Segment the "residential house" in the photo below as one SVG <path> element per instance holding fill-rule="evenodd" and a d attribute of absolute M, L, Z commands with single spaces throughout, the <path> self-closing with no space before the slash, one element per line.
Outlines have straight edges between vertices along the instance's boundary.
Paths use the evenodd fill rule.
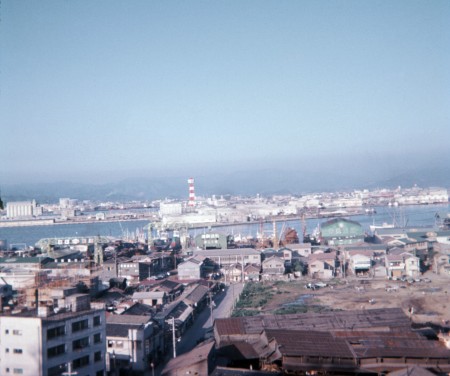
<path fill-rule="evenodd" d="M 265 279 L 275 279 L 279 278 L 283 276 L 285 272 L 285 261 L 281 258 L 276 256 L 272 256 L 262 262 L 262 278 Z"/>
<path fill-rule="evenodd" d="M 239 264 L 234 264 L 225 266 L 221 271 L 224 276 L 225 283 L 230 282 L 230 283 L 234 282 L 238 282 L 242 281 L 244 277 L 243 274 L 243 268 L 242 264 L 237 263 Z"/>
<path fill-rule="evenodd" d="M 200 257 L 191 257 L 177 266 L 178 276 L 178 280 L 195 280 L 199 279 L 203 277 L 203 259 Z"/>
<path fill-rule="evenodd" d="M 199 284 L 195 284 L 195 285 L 187 287 L 180 298 L 187 304 L 193 308 L 195 312 L 200 312 L 208 304 L 208 300 L 211 299 L 210 288 L 206 286 Z"/>
<path fill-rule="evenodd" d="M 450 254 L 447 249 L 445 252 L 440 252 L 434 255 L 433 265 L 433 269 L 439 274 L 448 275 L 450 276 Z"/>
<path fill-rule="evenodd" d="M 193 323 L 194 309 L 185 302 L 178 299 L 177 301 L 170 303 L 163 308 L 163 310 L 157 313 L 154 318 L 158 324 L 162 329 L 164 333 L 164 347 L 167 351 L 172 345 L 172 341 L 173 335 L 172 328 L 175 328 L 175 337 L 180 338 L 183 333 L 187 330 L 189 326 Z"/>
<path fill-rule="evenodd" d="M 386 263 L 385 261 L 388 276 L 394 278 L 398 278 L 402 276 L 417 277 L 421 275 L 420 268 L 420 261 L 419 257 L 413 255 L 413 254 L 406 252 L 399 253 L 398 251 L 391 251 L 386 257 Z"/>
<path fill-rule="evenodd" d="M 313 278 L 326 279 L 332 278 L 336 275 L 337 257 L 336 252 L 330 252 L 326 253 L 313 254 L 308 257 L 308 275 Z"/>
<path fill-rule="evenodd" d="M 249 264 L 251 265 L 246 265 L 244 268 L 244 279 L 247 281 L 259 281 L 260 279 L 260 275 L 261 267 L 259 266 L 253 265 Z"/>
<path fill-rule="evenodd" d="M 165 292 L 169 303 L 173 301 L 182 294 L 184 288 L 182 284 L 175 281 L 169 280 L 167 279 L 154 286 L 151 291 L 158 292 Z"/>
<path fill-rule="evenodd" d="M 311 243 L 300 243 L 298 244 L 290 244 L 286 247 L 289 249 L 295 254 L 295 253 L 300 256 L 307 257 L 312 254 L 312 247 Z"/>
<path fill-rule="evenodd" d="M 165 291 L 142 291 L 138 292 L 134 292 L 132 296 L 132 300 L 135 302 L 139 302 L 140 303 L 149 305 L 153 307 L 157 306 L 161 306 L 167 303 L 169 299 Z"/>

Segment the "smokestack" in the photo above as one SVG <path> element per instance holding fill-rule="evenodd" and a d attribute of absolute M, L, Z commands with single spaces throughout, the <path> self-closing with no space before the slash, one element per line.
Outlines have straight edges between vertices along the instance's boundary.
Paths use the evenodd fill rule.
<path fill-rule="evenodd" d="M 194 180 L 193 178 L 189 178 L 188 180 L 189 190 L 189 199 L 188 206 L 193 207 L 195 206 L 195 195 Z"/>

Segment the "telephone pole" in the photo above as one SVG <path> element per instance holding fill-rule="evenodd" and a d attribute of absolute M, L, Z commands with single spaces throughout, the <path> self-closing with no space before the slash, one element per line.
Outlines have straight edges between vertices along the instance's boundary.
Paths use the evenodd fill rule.
<path fill-rule="evenodd" d="M 172 317 L 172 333 L 173 351 L 173 358 L 176 358 L 176 341 L 175 324 L 175 319 L 176 318 Z"/>

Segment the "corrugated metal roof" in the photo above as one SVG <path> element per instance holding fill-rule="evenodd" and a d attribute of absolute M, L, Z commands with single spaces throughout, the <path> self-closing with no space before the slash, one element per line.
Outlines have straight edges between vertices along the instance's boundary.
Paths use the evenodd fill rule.
<path fill-rule="evenodd" d="M 354 355 L 345 340 L 333 337 L 330 333 L 325 332 L 311 331 L 274 330 L 266 330 L 266 333 L 268 340 L 274 339 L 278 346 L 278 351 L 284 356 L 315 356 L 347 358 L 353 358 Z"/>
<path fill-rule="evenodd" d="M 221 335 L 227 335 L 240 334 L 242 335 L 246 334 L 245 321 L 241 318 L 229 318 L 225 319 L 215 319 L 215 326 L 220 336 Z"/>
<path fill-rule="evenodd" d="M 401 357 L 424 358 L 446 358 L 450 360 L 450 351 L 437 341 L 432 341 L 424 339 L 409 339 L 393 337 L 389 338 L 373 338 L 356 341 L 350 341 L 350 344 L 358 357 L 362 358 L 377 357 Z"/>
<path fill-rule="evenodd" d="M 410 323 L 408 318 L 400 308 L 388 308 L 383 309 L 344 311 L 317 313 L 294 314 L 282 315 L 263 315 L 247 317 L 220 319 L 216 319 L 216 325 L 219 335 L 244 334 L 249 334 L 260 333 L 265 329 L 317 330 L 322 331 L 365 329 L 376 329 L 385 331 L 402 330 L 410 330 Z"/>
<path fill-rule="evenodd" d="M 188 367 L 201 362 L 206 362 L 210 353 L 211 353 L 214 347 L 214 342 L 212 341 L 210 342 L 205 342 L 199 345 L 189 352 L 178 356 L 170 360 L 164 368 L 161 375 L 172 374 L 171 372 Z"/>
<path fill-rule="evenodd" d="M 151 319 L 147 316 L 143 316 L 131 315 L 123 314 L 121 315 L 112 315 L 107 317 L 107 324 L 123 324 L 142 325 L 148 323 Z"/>

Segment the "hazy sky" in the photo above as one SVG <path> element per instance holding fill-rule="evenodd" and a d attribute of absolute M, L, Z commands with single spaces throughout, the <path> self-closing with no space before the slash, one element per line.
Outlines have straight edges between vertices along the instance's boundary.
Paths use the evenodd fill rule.
<path fill-rule="evenodd" d="M 359 1 L 242 1 L 147 1 L 80 0 L 30 1 L 2 0 L 0 13 L 0 180 L 20 180 L 26 177 L 51 180 L 104 171 L 131 174 L 158 172 L 193 175 L 215 170 L 249 169 L 264 166 L 283 166 L 287 160 L 297 168 L 330 160 L 336 165 L 353 160 L 369 166 L 377 156 L 449 155 L 450 123 L 450 1 Z"/>

